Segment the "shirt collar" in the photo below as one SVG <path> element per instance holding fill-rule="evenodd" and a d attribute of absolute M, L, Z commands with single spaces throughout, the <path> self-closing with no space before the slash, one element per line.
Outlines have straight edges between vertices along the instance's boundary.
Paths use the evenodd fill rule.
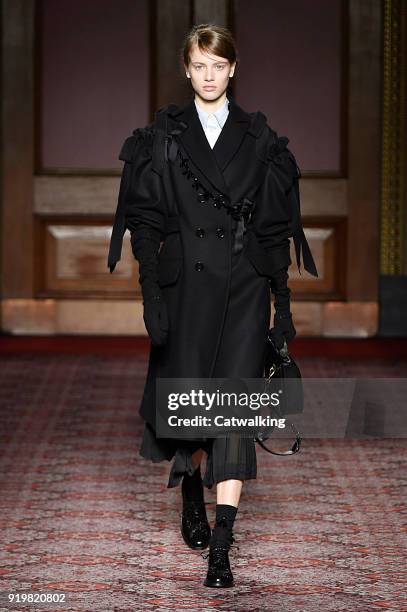
<path fill-rule="evenodd" d="M 208 118 L 210 114 L 214 115 L 220 127 L 223 128 L 227 118 L 229 111 L 229 102 L 228 98 L 226 98 L 223 105 L 214 113 L 209 113 L 200 107 L 195 100 L 195 106 L 202 124 L 206 128 Z"/>

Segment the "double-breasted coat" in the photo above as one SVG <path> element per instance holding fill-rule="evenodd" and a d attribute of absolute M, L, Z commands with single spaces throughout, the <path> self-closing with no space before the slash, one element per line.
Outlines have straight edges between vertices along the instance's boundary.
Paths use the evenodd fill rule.
<path fill-rule="evenodd" d="M 137 130 L 125 140 L 119 156 L 124 162 L 118 202 L 109 251 L 108 265 L 112 273 L 120 257 L 123 234 L 127 229 L 132 233 L 140 224 L 149 227 L 157 237 L 158 261 L 158 280 L 168 309 L 169 331 L 167 343 L 159 347 L 151 345 L 148 371 L 140 413 L 151 428 L 155 429 L 155 383 L 157 377 L 207 378 L 232 375 L 251 377 L 262 376 L 262 352 L 270 314 L 270 291 L 267 280 L 277 271 L 291 264 L 289 238 L 293 237 L 298 268 L 303 254 L 304 267 L 312 274 L 318 274 L 302 228 L 298 182 L 300 172 L 294 156 L 287 146 L 288 138 L 278 136 L 261 112 L 246 113 L 229 94 L 229 115 L 213 148 L 209 145 L 192 98 L 183 108 L 172 105 L 159 110 L 153 123 Z M 234 264 L 237 254 L 244 260 L 246 279 L 240 287 L 246 286 L 251 277 L 255 283 L 247 296 L 236 302 L 233 325 L 228 320 Z M 167 447 L 161 458 L 171 460 L 179 447 L 177 443 Z M 238 372 L 232 365 L 238 361 L 243 364 Z"/>

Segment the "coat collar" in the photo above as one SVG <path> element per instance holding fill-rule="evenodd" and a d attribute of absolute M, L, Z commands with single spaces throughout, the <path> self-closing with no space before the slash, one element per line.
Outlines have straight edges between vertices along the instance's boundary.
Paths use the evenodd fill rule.
<path fill-rule="evenodd" d="M 223 176 L 223 172 L 236 153 L 250 125 L 250 115 L 238 106 L 232 96 L 228 93 L 229 105 L 229 113 L 226 121 L 213 149 L 209 145 L 195 106 L 194 98 L 185 106 L 181 108 L 173 107 L 169 113 L 171 117 L 186 124 L 186 128 L 177 136 L 182 144 L 193 162 L 203 173 L 219 192 L 228 197 L 229 190 Z"/>

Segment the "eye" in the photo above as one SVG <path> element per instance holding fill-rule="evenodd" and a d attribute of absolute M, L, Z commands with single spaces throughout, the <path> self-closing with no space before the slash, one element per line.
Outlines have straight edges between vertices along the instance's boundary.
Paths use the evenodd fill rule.
<path fill-rule="evenodd" d="M 219 70 L 223 70 L 225 66 L 226 65 L 219 64 L 221 65 L 216 65 L 216 68 Z"/>

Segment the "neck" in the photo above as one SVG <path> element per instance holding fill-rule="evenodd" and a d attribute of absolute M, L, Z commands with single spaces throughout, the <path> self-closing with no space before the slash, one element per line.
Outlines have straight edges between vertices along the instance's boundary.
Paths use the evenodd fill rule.
<path fill-rule="evenodd" d="M 227 96 L 225 91 L 220 97 L 214 100 L 209 101 L 204 99 L 195 91 L 195 100 L 199 107 L 208 113 L 215 113 L 223 105 L 225 101 Z"/>

